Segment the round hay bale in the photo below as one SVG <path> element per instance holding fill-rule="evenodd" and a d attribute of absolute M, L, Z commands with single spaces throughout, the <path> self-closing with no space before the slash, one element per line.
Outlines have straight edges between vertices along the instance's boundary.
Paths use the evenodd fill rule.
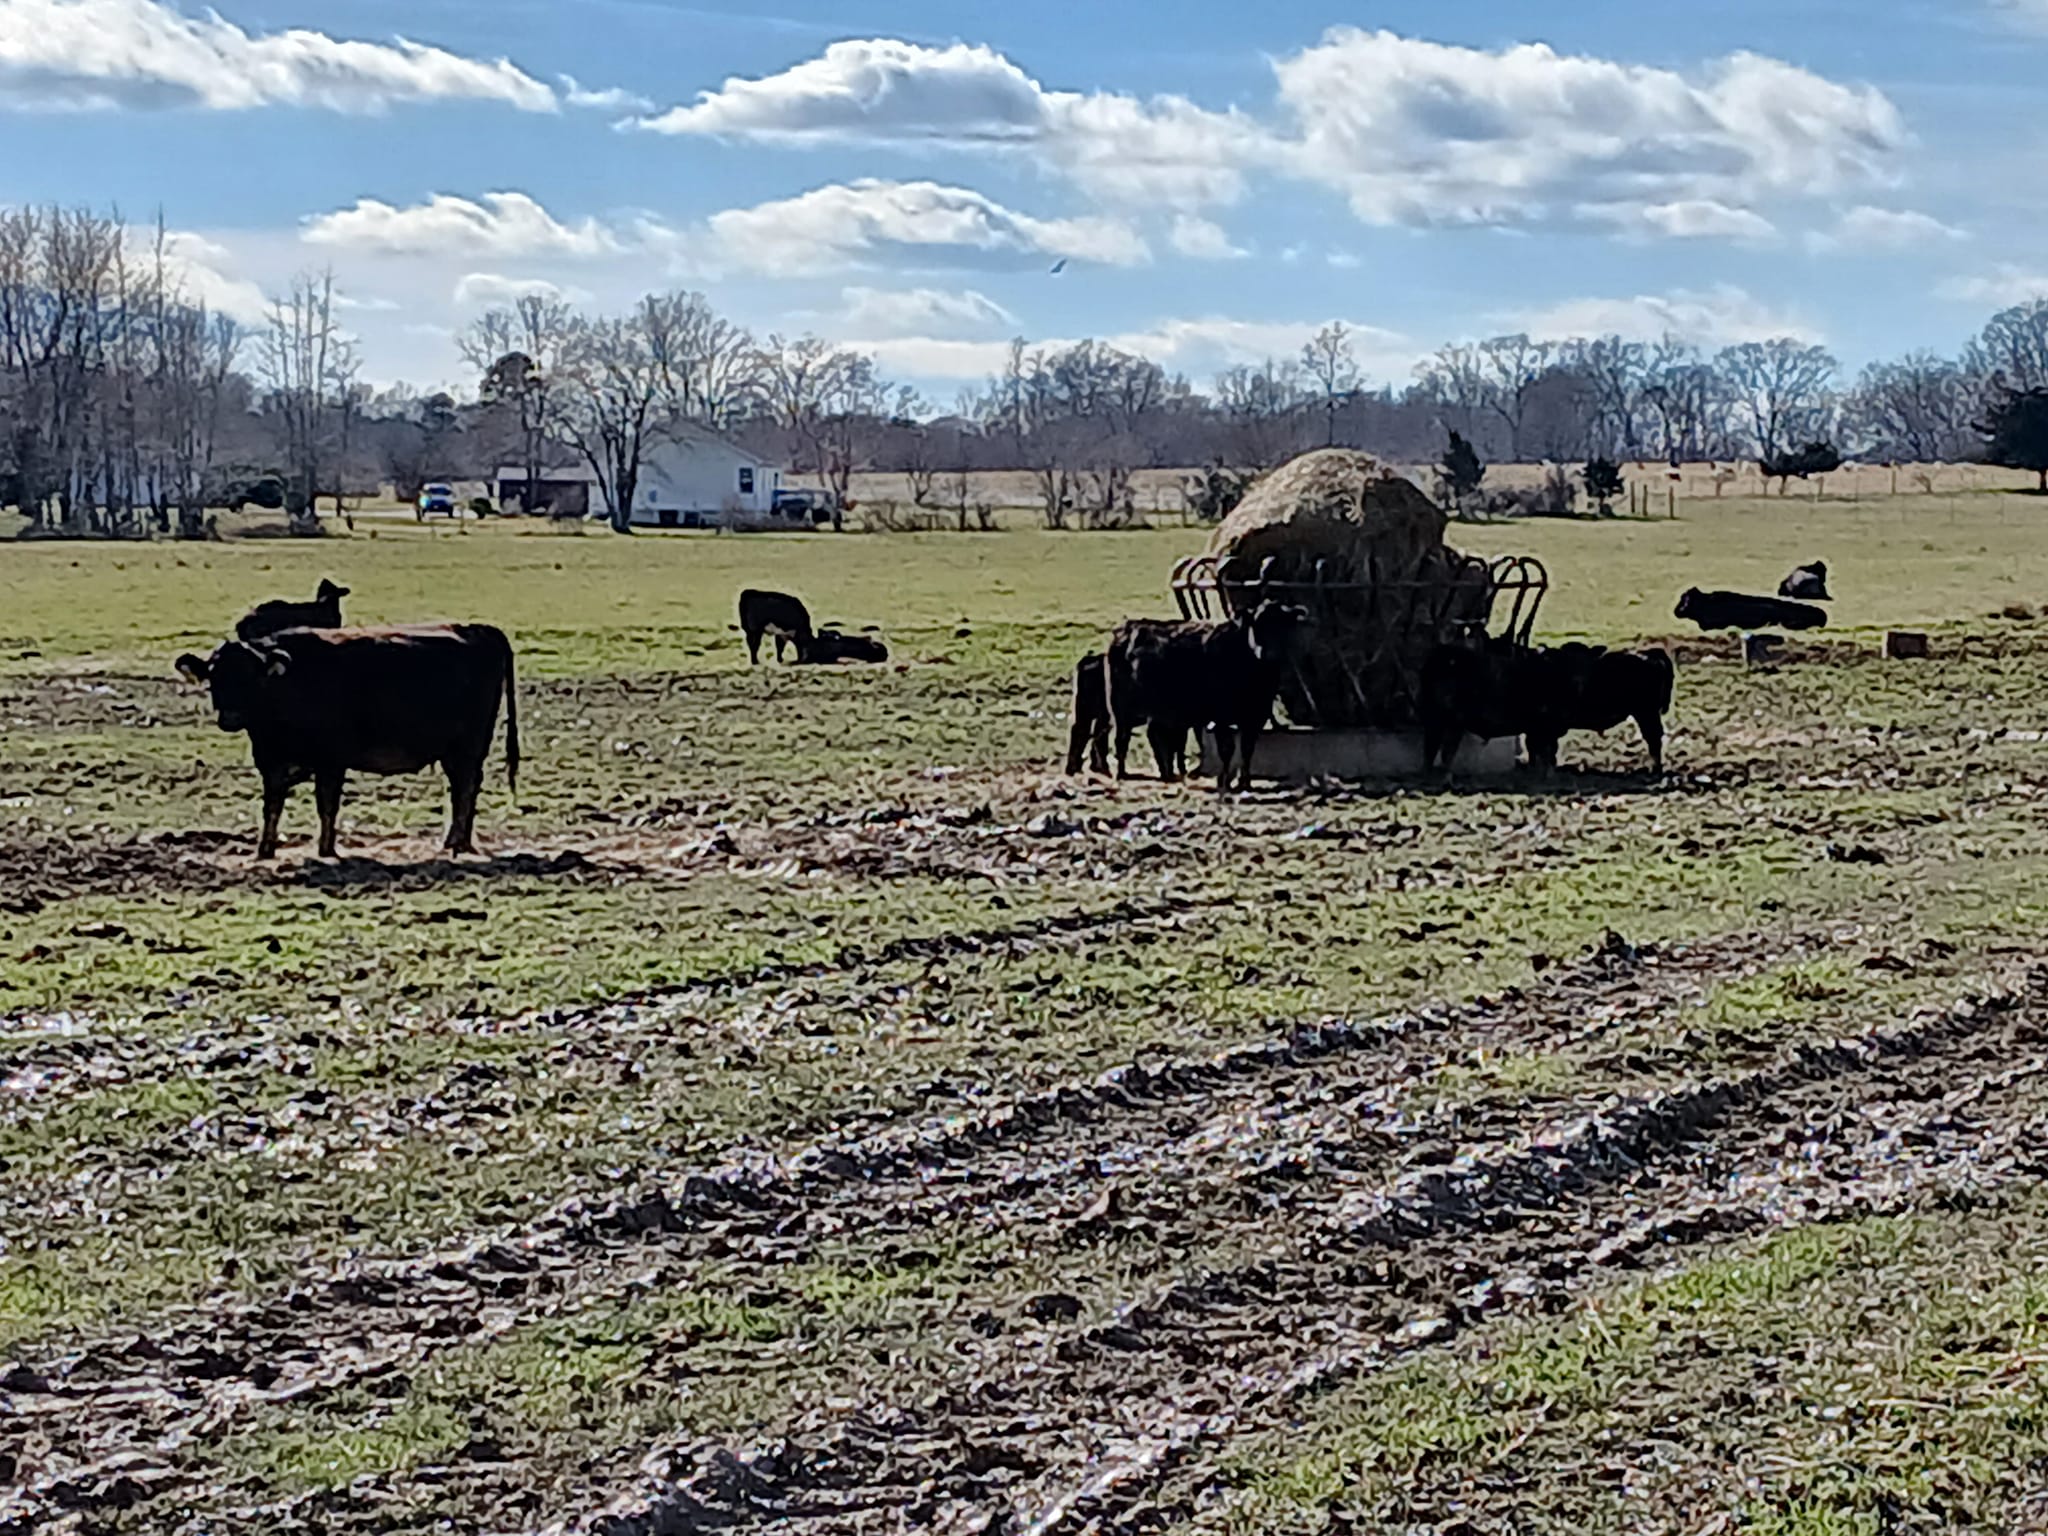
<path fill-rule="evenodd" d="M 1360 580 L 1376 573 L 1389 580 L 1412 570 L 1429 552 L 1442 548 L 1446 517 L 1420 489 L 1367 453 L 1335 448 L 1310 452 L 1289 462 L 1255 485 L 1215 530 L 1208 552 L 1227 559 L 1226 579 L 1254 579 L 1269 557 L 1271 580 L 1313 580 L 1316 561 L 1323 561 L 1326 580 Z"/>
<path fill-rule="evenodd" d="M 1309 644 L 1282 688 L 1281 701 L 1292 723 L 1326 729 L 1411 726 L 1421 667 L 1431 649 L 1466 626 L 1483 626 L 1490 620 L 1495 588 L 1487 565 L 1443 545 L 1446 515 L 1415 485 L 1364 452 L 1327 448 L 1301 456 L 1258 483 L 1222 523 L 1209 542 L 1227 610 L 1234 611 L 1267 595 L 1309 607 L 1314 624 Z"/>

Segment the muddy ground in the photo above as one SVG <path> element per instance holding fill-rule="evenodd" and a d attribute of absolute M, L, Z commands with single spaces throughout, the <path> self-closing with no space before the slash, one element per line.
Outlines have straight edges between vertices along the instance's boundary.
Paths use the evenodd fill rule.
<path fill-rule="evenodd" d="M 4 681 L 0 1235 L 0 1531 L 374 1531 L 1927 1530 L 2028 1528 L 2048 1480 L 2048 1316 L 2034 1275 L 2048 1251 L 2048 919 L 2037 844 L 2048 765 L 2038 684 L 2048 628 L 1958 627 L 1928 664 L 1885 664 L 1848 639 L 1747 671 L 1710 645 L 1684 647 L 1670 776 L 1647 780 L 1632 739 L 1573 740 L 1557 783 L 1252 794 L 1069 782 L 1054 774 L 1064 633 L 995 637 L 987 653 L 829 681 L 718 671 L 536 679 L 526 707 L 540 763 L 476 861 L 439 858 L 434 786 L 399 782 L 351 798 L 340 862 L 294 848 L 255 867 L 248 771 L 172 682 L 116 665 Z"/>

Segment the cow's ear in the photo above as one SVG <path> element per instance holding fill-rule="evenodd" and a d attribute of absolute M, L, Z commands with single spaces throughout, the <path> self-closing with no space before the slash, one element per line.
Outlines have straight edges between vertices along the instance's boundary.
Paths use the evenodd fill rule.
<path fill-rule="evenodd" d="M 188 681 L 195 683 L 207 682 L 210 674 L 210 662 L 206 659 L 187 652 L 178 658 L 175 664 L 177 672 Z"/>
<path fill-rule="evenodd" d="M 290 658 L 288 653 L 280 648 L 273 648 L 267 652 L 265 660 L 265 670 L 267 675 L 273 677 L 283 676 L 289 669 Z"/>

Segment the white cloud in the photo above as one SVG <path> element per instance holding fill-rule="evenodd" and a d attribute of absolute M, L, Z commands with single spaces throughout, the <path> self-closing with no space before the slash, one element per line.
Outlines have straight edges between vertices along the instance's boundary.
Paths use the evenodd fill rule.
<path fill-rule="evenodd" d="M 1848 210 L 1832 231 L 1816 231 L 1808 242 L 1818 249 L 1870 250 L 1875 249 L 1895 250 L 1968 240 L 1968 233 L 1922 212 L 1862 205 Z"/>
<path fill-rule="evenodd" d="M 1147 328 L 1100 337 L 1104 344 L 1153 360 L 1165 368 L 1201 378 L 1229 364 L 1291 359 L 1326 322 L 1264 322 L 1209 316 L 1167 319 Z M 903 336 L 852 341 L 847 344 L 874 355 L 885 369 L 920 378 L 959 380 L 982 378 L 999 370 L 1008 359 L 1009 340 L 966 340 L 933 336 Z M 1369 377 L 1406 377 L 1422 353 L 1402 335 L 1376 327 L 1348 323 L 1356 356 Z M 1053 350 L 1072 345 L 1072 340 L 1049 339 L 1033 344 L 1038 349 Z"/>
<path fill-rule="evenodd" d="M 843 329 L 857 334 L 881 337 L 933 335 L 963 331 L 1015 330 L 1018 322 L 1012 313 L 978 291 L 923 288 L 892 290 L 852 285 L 842 290 L 844 309 L 838 320 Z"/>
<path fill-rule="evenodd" d="M 1773 241 L 1778 233 L 1774 225 L 1759 214 L 1705 198 L 1627 208 L 1611 205 L 1591 211 L 1596 218 L 1619 224 L 1626 232 L 1671 239 L 1718 239 L 1757 244 Z"/>
<path fill-rule="evenodd" d="M 1507 316 L 1507 321 L 1541 340 L 1616 334 L 1633 340 L 1655 340 L 1669 335 L 1709 347 L 1788 336 L 1803 341 L 1820 341 L 1820 332 L 1796 316 L 1773 309 L 1736 286 L 1720 285 L 1704 291 L 1677 290 L 1664 294 L 1614 298 L 1583 298 Z"/>
<path fill-rule="evenodd" d="M 538 278 L 516 278 L 488 272 L 471 272 L 458 279 L 453 292 L 453 302 L 459 306 L 485 308 L 512 304 L 521 298 L 537 296 L 573 303 L 587 302 L 592 296 L 588 291 Z"/>
<path fill-rule="evenodd" d="M 164 236 L 165 270 L 185 300 L 248 325 L 261 324 L 268 318 L 270 303 L 259 284 L 233 272 L 234 256 L 224 245 L 193 232 L 167 231 Z M 155 238 L 155 231 L 129 231 L 129 239 L 139 259 L 147 259 Z"/>
<path fill-rule="evenodd" d="M 2048 272 L 2029 271 L 2011 264 L 2000 264 L 1988 272 L 1944 281 L 1936 289 L 1937 296 L 1945 300 L 1993 307 L 2001 309 L 2048 298 Z"/>
<path fill-rule="evenodd" d="M 1888 178 L 1909 137 L 1894 106 L 1874 88 L 1845 86 L 1782 62 L 1744 53 L 1722 60 L 1696 80 L 1670 70 L 1560 54 L 1539 43 L 1489 52 L 1339 26 L 1315 45 L 1275 64 L 1281 101 L 1296 127 L 1293 173 L 1344 192 L 1358 218 L 1377 224 L 1531 223 L 1570 213 L 1712 203 L 1735 210 L 1765 195 L 1807 196 Z M 1680 228 L 1700 222 L 1696 216 L 1668 215 Z"/>
<path fill-rule="evenodd" d="M 1326 256 L 1326 262 L 1332 269 L 1353 270 L 1362 266 L 1362 259 L 1356 253 L 1340 249 L 1330 251 Z"/>
<path fill-rule="evenodd" d="M 1026 258 L 1066 258 L 1120 266 L 1137 265 L 1149 259 L 1147 244 L 1128 223 L 1104 217 L 1038 219 L 1009 209 L 972 190 L 926 182 L 897 182 L 866 179 L 847 184 L 830 184 L 790 198 L 716 213 L 707 220 L 712 261 L 767 275 L 800 275 L 865 264 L 911 267 L 934 265 L 1019 265 Z"/>
<path fill-rule="evenodd" d="M 573 75 L 560 75 L 563 102 L 574 108 L 627 113 L 643 113 L 651 110 L 654 104 L 644 96 L 616 87 L 596 89 L 584 87 Z"/>
<path fill-rule="evenodd" d="M 436 195 L 426 203 L 403 208 L 365 197 L 351 207 L 309 218 L 302 235 L 310 243 L 392 255 L 458 255 L 591 257 L 614 253 L 621 245 L 615 233 L 591 218 L 570 226 L 559 221 L 531 197 L 519 192 L 492 192 L 475 201 L 453 195 Z"/>
<path fill-rule="evenodd" d="M 1181 212 L 1174 219 L 1169 238 L 1174 249 L 1182 255 L 1196 259 L 1216 260 L 1242 258 L 1249 254 L 1245 249 L 1234 244 L 1225 230 L 1212 220 Z"/>
<path fill-rule="evenodd" d="M 1129 96 L 1048 91 L 1009 59 L 985 46 L 958 44 L 936 49 L 891 38 L 833 42 L 821 55 L 763 79 L 732 78 L 691 105 L 639 121 L 647 130 L 811 145 L 844 140 L 984 149 L 1029 149 L 1099 195 L 1188 203 L 1227 201 L 1241 195 L 1243 165 L 1255 155 L 1263 132 L 1239 114 L 1209 112 L 1177 96 L 1144 101 Z"/>
<path fill-rule="evenodd" d="M 236 111 L 275 105 L 372 114 L 398 104 L 450 100 L 494 101 L 535 113 L 558 109 L 554 91 L 507 61 L 474 59 L 400 38 L 388 44 L 339 39 L 309 29 L 253 34 L 211 12 L 191 18 L 156 0 L 0 0 L 0 104 L 18 110 L 142 110 L 184 108 Z"/>
<path fill-rule="evenodd" d="M 1806 198 L 1891 180 L 1909 137 L 1894 105 L 1875 88 L 1842 84 L 1780 61 L 1742 52 L 1691 75 L 1523 45 L 1490 52 L 1339 26 L 1300 52 L 1274 62 L 1278 110 L 1270 119 L 1204 108 L 1183 98 L 1051 90 L 992 48 L 962 43 L 936 49 L 894 39 L 846 40 L 776 75 L 728 81 L 691 104 L 639 121 L 643 129 L 796 144 L 884 143 L 1030 155 L 1103 200 L 1160 202 L 1185 209 L 1239 199 L 1249 173 L 1268 172 L 1334 188 L 1366 223 L 1418 225 L 1590 220 L 1633 227 L 1647 236 L 1765 239 L 1769 223 L 1752 205 L 1765 198 Z"/>

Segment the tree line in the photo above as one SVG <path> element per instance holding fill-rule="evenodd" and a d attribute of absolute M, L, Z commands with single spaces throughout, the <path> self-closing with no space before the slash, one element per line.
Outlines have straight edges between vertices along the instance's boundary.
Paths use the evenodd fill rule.
<path fill-rule="evenodd" d="M 262 322 L 244 326 L 193 297 L 163 226 L 139 235 L 113 211 L 0 208 L 0 499 L 41 525 L 91 533 L 204 532 L 208 508 L 257 500 L 312 528 L 320 503 L 393 485 L 403 497 L 429 479 L 486 478 L 498 464 L 519 464 L 531 484 L 544 469 L 574 462 L 593 473 L 604 506 L 623 527 L 648 451 L 686 423 L 729 434 L 760 455 L 821 479 L 841 516 L 856 472 L 900 474 L 906 500 L 921 507 L 954 502 L 964 527 L 974 471 L 1028 471 L 1049 524 L 1111 525 L 1136 518 L 1132 479 L 1143 468 L 1264 469 L 1316 445 L 1358 446 L 1398 462 L 1437 462 L 1453 435 L 1490 462 L 1739 461 L 1787 464 L 1816 451 L 1903 463 L 1987 459 L 2048 473 L 2048 299 L 2002 310 L 1952 359 L 1921 351 L 1869 365 L 1849 380 L 1827 348 L 1786 336 L 1706 350 L 1682 339 L 1496 337 L 1441 346 L 1402 384 L 1365 378 L 1348 327 L 1331 322 L 1293 355 L 1226 367 L 1203 388 L 1152 360 L 1095 339 L 1051 346 L 1011 341 L 1002 366 L 943 409 L 885 375 L 874 357 L 813 335 L 752 334 L 696 292 L 652 293 L 623 313 L 592 313 L 540 292 L 478 316 L 459 338 L 474 393 L 367 387 L 331 273 L 303 275 L 272 301 Z"/>

